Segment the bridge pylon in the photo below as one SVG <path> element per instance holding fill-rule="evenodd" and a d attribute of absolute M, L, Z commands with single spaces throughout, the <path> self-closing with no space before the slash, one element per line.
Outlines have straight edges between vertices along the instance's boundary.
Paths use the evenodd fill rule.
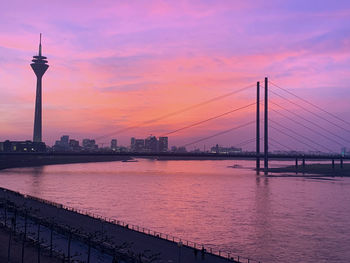
<path fill-rule="evenodd" d="M 268 79 L 269 78 L 265 77 L 265 83 L 264 87 L 265 91 L 264 97 L 264 168 L 265 176 L 268 172 Z"/>
<path fill-rule="evenodd" d="M 257 82 L 257 87 L 256 106 L 256 171 L 258 175 L 260 171 L 260 82 Z"/>

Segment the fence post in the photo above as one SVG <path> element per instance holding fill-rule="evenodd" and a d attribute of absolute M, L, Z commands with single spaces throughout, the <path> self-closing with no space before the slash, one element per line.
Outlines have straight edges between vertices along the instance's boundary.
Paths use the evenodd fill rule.
<path fill-rule="evenodd" d="M 51 223 L 50 228 L 50 257 L 52 257 L 53 247 L 53 223 Z"/>
<path fill-rule="evenodd" d="M 90 243 L 91 238 L 89 235 L 88 242 L 88 254 L 87 263 L 90 263 L 90 259 L 91 247 L 91 241 Z"/>
<path fill-rule="evenodd" d="M 24 232 L 22 244 L 22 255 L 21 262 L 24 263 L 24 251 L 26 238 L 27 232 L 27 210 L 25 213 L 25 217 Z"/>
<path fill-rule="evenodd" d="M 37 234 L 38 240 L 37 239 L 38 243 L 38 251 L 37 249 L 38 253 L 38 263 L 40 263 L 40 221 L 38 224 L 38 230 Z"/>
<path fill-rule="evenodd" d="M 8 257 L 7 262 L 10 263 L 10 259 L 11 245 L 12 231 L 12 226 L 11 226 L 9 238 L 8 249 Z"/>
<path fill-rule="evenodd" d="M 71 235 L 71 230 L 69 230 L 69 234 L 68 245 L 68 263 L 70 263 L 71 256 L 70 255 L 71 241 L 71 237 L 72 233 Z"/>
<path fill-rule="evenodd" d="M 17 210 L 15 207 L 14 210 L 15 208 L 14 213 L 14 221 L 13 226 L 14 234 L 16 234 L 16 224 L 17 214 Z"/>
<path fill-rule="evenodd" d="M 7 227 L 7 202 L 5 202 L 5 212 L 4 210 L 5 214 L 5 218 L 4 223 L 6 229 Z"/>

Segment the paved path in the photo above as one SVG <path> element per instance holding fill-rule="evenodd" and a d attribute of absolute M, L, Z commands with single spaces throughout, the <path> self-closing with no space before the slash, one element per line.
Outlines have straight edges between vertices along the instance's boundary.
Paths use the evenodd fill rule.
<path fill-rule="evenodd" d="M 96 233 L 96 231 L 103 231 L 115 245 L 121 245 L 125 242 L 130 245 L 129 249 L 135 253 L 141 253 L 148 250 L 150 254 L 159 254 L 159 263 L 169 263 L 173 262 L 190 263 L 206 262 L 219 263 L 236 262 L 231 259 L 231 260 L 208 253 L 204 253 L 200 250 L 194 251 L 196 250 L 185 245 L 179 247 L 177 243 L 154 236 L 143 233 L 118 225 L 71 211 L 34 200 L 29 198 L 25 198 L 21 195 L 0 188 L 0 198 L 4 198 L 13 202 L 19 207 L 31 209 L 33 214 L 40 217 L 48 219 L 54 219 L 55 223 L 72 227 L 76 229 L 80 229 L 85 233 Z M 240 262 L 248 262 L 247 260 Z"/>
<path fill-rule="evenodd" d="M 20 263 L 22 259 L 22 240 L 17 236 L 12 235 L 11 238 L 10 263 Z M 8 256 L 8 248 L 10 232 L 0 227 L 0 262 L 7 262 Z M 24 261 L 25 263 L 34 262 L 38 262 L 38 251 L 36 247 L 32 245 L 27 242 L 24 251 L 24 256 L 25 254 Z M 63 260 L 56 259 L 48 256 L 41 253 L 40 260 L 41 263 L 61 263 Z"/>

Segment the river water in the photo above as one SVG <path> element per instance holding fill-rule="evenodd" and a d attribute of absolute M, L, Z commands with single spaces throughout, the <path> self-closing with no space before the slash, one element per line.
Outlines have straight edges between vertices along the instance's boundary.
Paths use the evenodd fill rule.
<path fill-rule="evenodd" d="M 323 178 L 271 177 L 257 176 L 252 169 L 254 162 L 225 160 L 221 161 L 160 161 L 141 159 L 137 162 L 114 162 L 58 165 L 30 168 L 19 168 L 0 171 L 0 186 L 81 209 L 107 217 L 148 228 L 223 250 L 265 262 L 350 262 L 350 178 Z M 240 164 L 242 168 L 228 168 L 234 164 Z"/>

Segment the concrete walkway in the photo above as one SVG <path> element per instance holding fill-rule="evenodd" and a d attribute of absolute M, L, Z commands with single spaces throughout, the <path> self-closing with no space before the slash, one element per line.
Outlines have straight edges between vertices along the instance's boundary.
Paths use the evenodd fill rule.
<path fill-rule="evenodd" d="M 104 233 L 108 238 L 108 242 L 120 246 L 127 243 L 128 247 L 127 250 L 132 251 L 134 254 L 145 253 L 156 256 L 157 260 L 154 262 L 165 263 L 176 262 L 187 263 L 210 262 L 214 263 L 229 262 L 239 262 L 232 259 L 222 257 L 202 251 L 201 248 L 197 249 L 185 245 L 179 246 L 179 243 L 174 242 L 144 233 L 125 227 L 71 211 L 32 199 L 8 190 L 0 189 L 0 198 L 9 200 L 23 209 L 31 209 L 33 215 L 49 220 L 54 220 L 55 223 L 73 228 L 78 229 L 82 232 L 89 234 L 93 234 L 99 232 Z M 240 262 L 248 262 L 248 260 L 241 259 Z M 250 262 L 255 262 L 251 260 Z"/>
<path fill-rule="evenodd" d="M 11 238 L 10 263 L 18 263 L 22 262 L 22 240 L 12 234 Z M 8 246 L 9 242 L 10 232 L 0 227 L 0 262 L 8 262 Z M 38 262 L 38 251 L 36 246 L 32 245 L 27 242 L 24 249 L 24 262 Z M 43 251 L 40 254 L 40 263 L 60 263 L 63 261 L 44 254 Z"/>

